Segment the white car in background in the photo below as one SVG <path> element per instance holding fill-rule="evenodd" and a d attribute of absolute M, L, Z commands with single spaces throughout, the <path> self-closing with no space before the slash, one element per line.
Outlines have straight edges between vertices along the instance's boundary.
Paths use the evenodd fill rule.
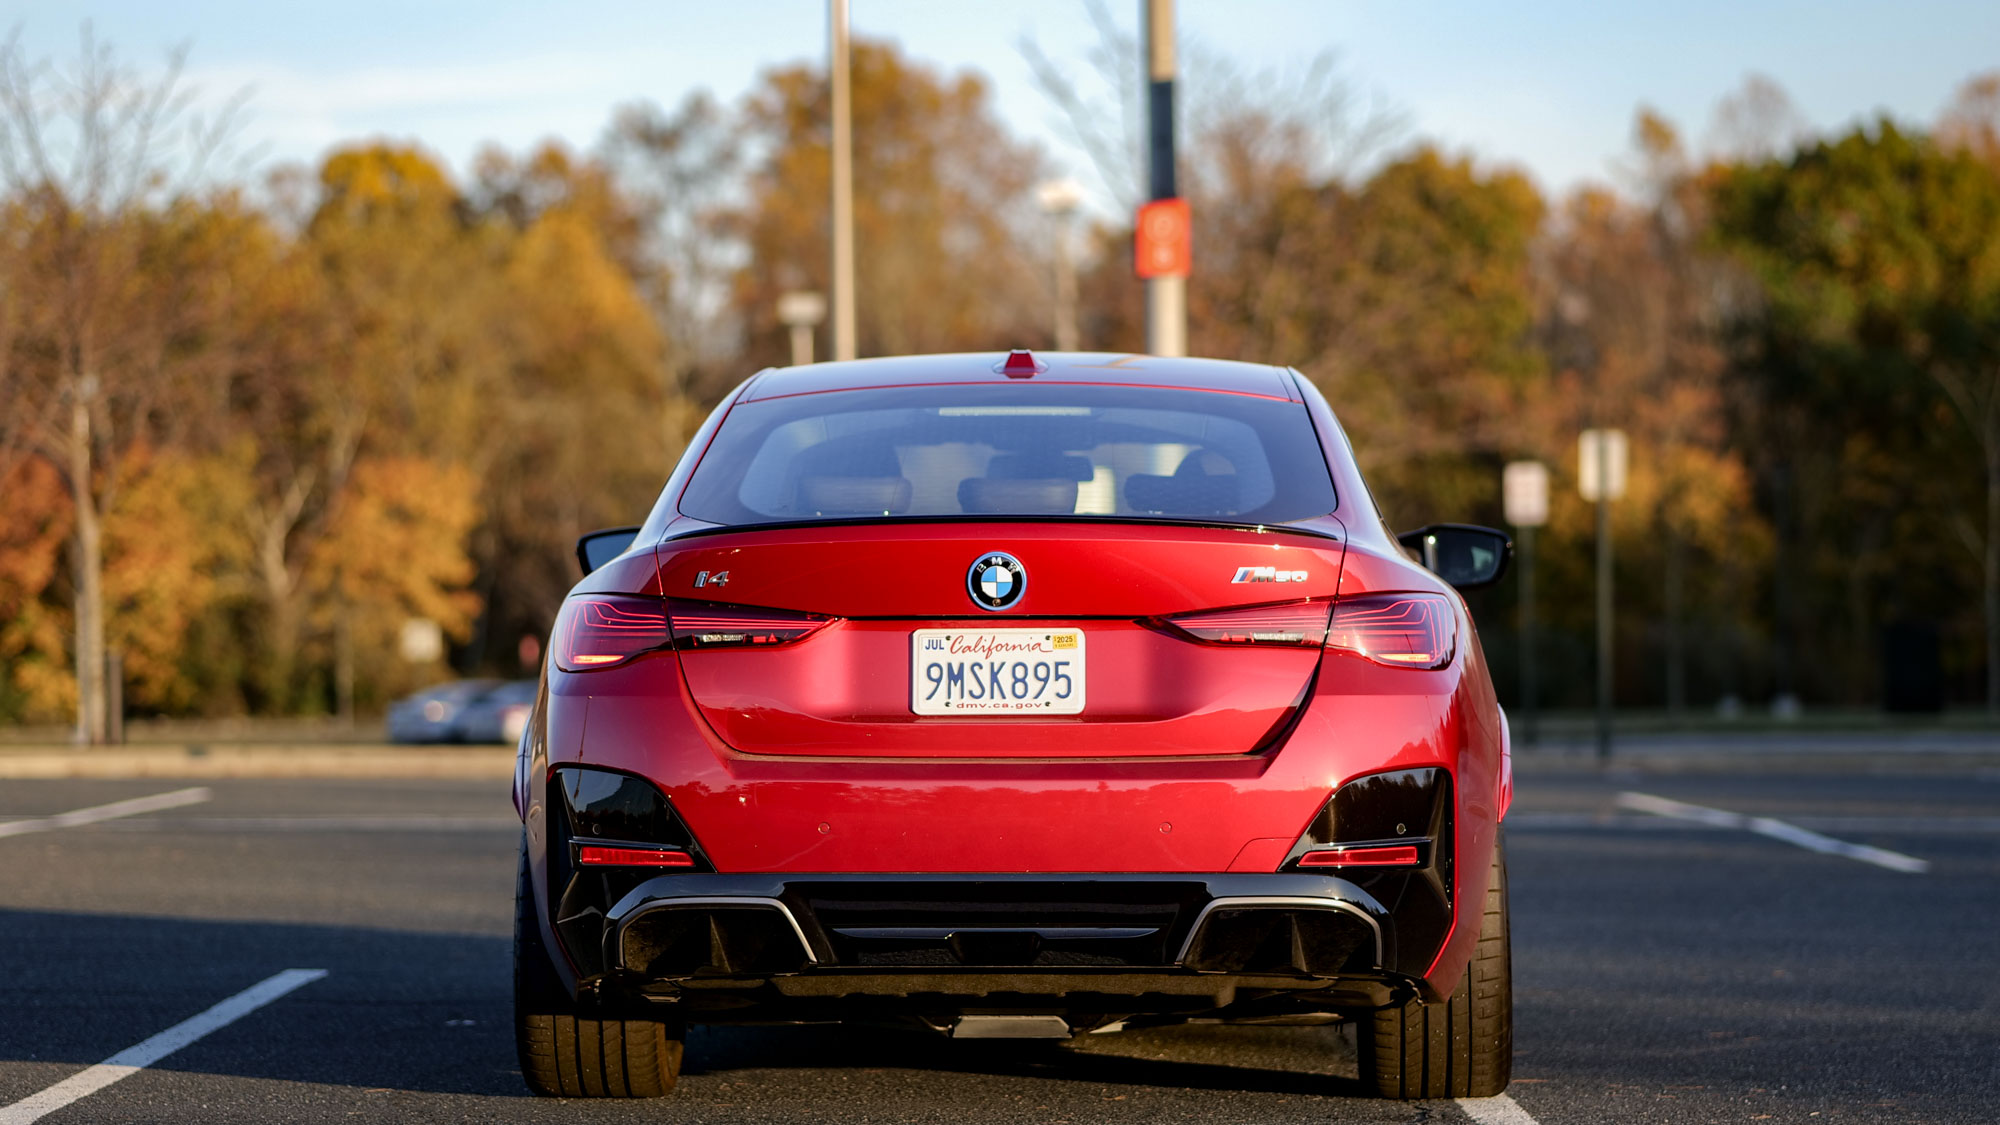
<path fill-rule="evenodd" d="M 518 744 L 527 722 L 538 687 L 537 680 L 517 680 L 502 683 L 464 705 L 459 711 L 454 727 L 456 741 L 468 743 L 487 743 Z"/>
<path fill-rule="evenodd" d="M 462 712 L 473 702 L 501 685 L 502 681 L 491 679 L 472 679 L 448 682 L 423 689 L 394 703 L 389 709 L 386 722 L 389 741 L 397 743 L 435 743 L 459 741 L 458 725 Z"/>

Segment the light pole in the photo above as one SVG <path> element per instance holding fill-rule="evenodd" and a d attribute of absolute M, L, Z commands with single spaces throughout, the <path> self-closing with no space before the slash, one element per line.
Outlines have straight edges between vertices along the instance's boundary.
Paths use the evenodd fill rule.
<path fill-rule="evenodd" d="M 1143 0 L 1148 70 L 1149 204 L 1141 209 L 1135 234 L 1135 253 L 1140 276 L 1146 279 L 1146 328 L 1148 353 L 1161 356 L 1180 356 L 1186 354 L 1186 284 L 1191 236 L 1187 204 L 1176 195 L 1174 96 L 1176 64 L 1173 0 Z"/>
<path fill-rule="evenodd" d="M 826 317 L 827 303 L 823 295 L 816 292 L 799 291 L 785 293 L 779 297 L 776 308 L 778 319 L 790 329 L 791 362 L 794 367 L 814 363 L 813 331 Z"/>
<path fill-rule="evenodd" d="M 832 352 L 836 361 L 856 358 L 855 254 L 853 220 L 852 155 L 848 0 L 830 0 L 831 44 L 830 66 L 832 113 L 831 163 L 832 251 L 831 274 L 832 304 Z"/>
<path fill-rule="evenodd" d="M 1037 199 L 1043 211 L 1053 219 L 1055 230 L 1055 249 L 1054 258 L 1055 280 L 1054 332 L 1056 350 L 1073 353 L 1079 348 L 1076 312 L 1077 297 L 1075 271 L 1071 248 L 1071 220 L 1082 199 L 1082 188 L 1074 180 L 1063 179 L 1042 182 L 1037 188 Z"/>
<path fill-rule="evenodd" d="M 1535 560 L 1535 533 L 1537 528 L 1546 524 L 1548 515 L 1548 468 L 1539 461 L 1520 461 L 1507 464 L 1503 470 L 1503 502 L 1505 519 L 1518 529 L 1520 610 L 1519 655 L 1524 744 L 1533 746 L 1538 742 L 1537 720 L 1538 688 L 1536 643 Z"/>

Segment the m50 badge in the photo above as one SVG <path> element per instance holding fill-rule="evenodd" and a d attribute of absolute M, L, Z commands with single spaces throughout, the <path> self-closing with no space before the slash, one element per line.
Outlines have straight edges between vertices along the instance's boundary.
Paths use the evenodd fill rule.
<path fill-rule="evenodd" d="M 1285 583 L 1306 582 L 1308 572 L 1304 570 L 1280 570 L 1270 566 L 1246 566 L 1237 568 L 1234 576 L 1231 580 L 1232 584 L 1251 583 Z"/>

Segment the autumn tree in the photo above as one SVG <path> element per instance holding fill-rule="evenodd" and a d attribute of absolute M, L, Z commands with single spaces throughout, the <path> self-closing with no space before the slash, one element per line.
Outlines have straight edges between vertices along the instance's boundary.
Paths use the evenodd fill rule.
<path fill-rule="evenodd" d="M 1755 72 L 1745 77 L 1739 87 L 1716 104 L 1708 134 L 1708 149 L 1712 159 L 1735 164 L 1754 163 L 1785 156 L 1805 142 L 1810 135 L 1809 124 L 1788 93 L 1775 80 Z"/>
<path fill-rule="evenodd" d="M 1519 447 L 1513 405 L 1542 370 L 1532 337 L 1535 311 L 1531 256 L 1544 205 L 1531 184 L 1517 172 L 1481 170 L 1471 160 L 1420 147 L 1356 185 L 1313 175 L 1309 166 L 1240 156 L 1219 166 L 1242 190 L 1232 207 L 1196 207 L 1200 264 L 1189 286 L 1190 346 L 1197 355 L 1296 365 L 1325 392 L 1356 435 L 1359 455 L 1389 512 L 1408 519 L 1465 516 L 1497 495 L 1496 458 Z M 1129 278 L 1129 261 L 1108 261 L 1089 291 L 1101 293 Z M 1137 339 L 1138 325 L 1121 317 L 1112 339 Z"/>
<path fill-rule="evenodd" d="M 0 716 L 17 716 L 40 722 L 75 714 L 75 679 L 65 668 L 64 622 L 45 597 L 60 570 L 63 545 L 70 536 L 70 505 L 66 483 L 52 465 L 42 458 L 15 458 L 0 478 L 0 609 L 0 687 Z"/>
<path fill-rule="evenodd" d="M 106 731 L 105 518 L 118 508 L 133 452 L 181 419 L 180 405 L 203 397 L 197 382 L 213 373 L 204 339 L 208 309 L 196 261 L 181 260 L 188 222 L 200 219 L 192 185 L 228 128 L 189 115 L 175 55 L 160 75 L 146 76 L 122 63 L 85 30 L 80 57 L 66 70 L 26 58 L 17 33 L 0 46 L 0 185 L 5 187 L 6 309 L 0 316 L 0 400 L 8 404 L 1 439 L 14 458 L 24 453 L 44 460 L 60 474 L 69 494 L 77 735 L 82 742 L 102 742 Z"/>
<path fill-rule="evenodd" d="M 1974 76 L 1963 83 L 1941 116 L 1937 128 L 1937 140 L 1948 149 L 1965 151 L 1980 159 L 2000 175 L 2000 70 Z"/>
<path fill-rule="evenodd" d="M 863 40 L 853 43 L 852 86 L 859 354 L 872 355 L 997 349 L 1042 336 L 1043 276 L 1020 247 L 1033 210 L 1028 192 L 1044 168 L 1038 152 L 1010 136 L 995 117 L 988 83 L 976 74 L 944 75 L 911 61 L 890 44 Z M 737 218 L 748 260 L 734 281 L 734 304 L 746 330 L 746 373 L 762 363 L 784 362 L 783 332 L 773 312 L 779 294 L 793 289 L 827 289 L 829 235 L 825 202 L 829 194 L 829 97 L 823 70 L 797 65 L 766 73 L 744 107 L 747 139 L 764 157 L 752 171 L 748 203 Z"/>
<path fill-rule="evenodd" d="M 647 300 L 667 285 L 648 234 L 651 217 L 644 202 L 630 197 L 605 167 L 549 144 L 518 161 L 488 153 L 472 194 L 496 229 L 499 248 L 491 330 L 502 351 L 501 392 L 488 399 L 483 427 L 503 439 L 487 443 L 471 462 L 479 475 L 484 518 L 472 542 L 487 610 L 481 619 L 486 651 L 506 664 L 520 637 L 545 635 L 556 607 L 575 578 L 573 544 L 586 531 L 640 521 L 696 424 L 674 364 L 687 361 Z"/>
<path fill-rule="evenodd" d="M 1647 652 L 1645 659 L 1619 659 L 1627 695 L 1656 692 L 1675 713 L 1686 707 L 1691 676 L 1701 672 L 1722 691 L 1736 690 L 1753 656 L 1749 637 L 1733 636 L 1731 625 L 1753 617 L 1768 537 L 1755 509 L 1748 470 L 1730 442 L 1723 380 L 1728 361 L 1719 329 L 1734 276 L 1705 243 L 1708 219 L 1699 173 L 1670 122 L 1646 110 L 1635 121 L 1637 163 L 1633 196 L 1587 188 L 1571 194 L 1555 215 L 1538 253 L 1538 335 L 1555 371 L 1550 381 L 1529 399 L 1525 427 L 1566 486 L 1574 481 L 1577 433 L 1594 425 L 1625 430 L 1631 449 L 1627 492 L 1611 509 L 1624 633 L 1619 647 Z M 1589 585 L 1591 516 L 1572 486 L 1559 489 L 1549 536 L 1552 585 Z M 1588 607 L 1579 600 L 1554 606 L 1578 630 L 1589 626 Z M 1709 640 L 1699 647 L 1688 644 L 1691 625 Z M 1634 684 L 1635 673 L 1659 676 L 1653 683 Z"/>
<path fill-rule="evenodd" d="M 1818 474 L 1801 485 L 1812 493 L 1789 498 L 1824 536 L 1857 511 L 1880 520 L 1884 535 L 1861 540 L 1859 558 L 1880 558 L 1887 541 L 1937 541 L 1937 529 L 1949 527 L 1974 558 L 1983 597 L 1988 710 L 2000 713 L 2000 176 L 1965 147 L 1953 151 L 1885 120 L 1782 159 L 1738 168 L 1719 178 L 1714 191 L 1719 232 L 1760 279 L 1765 308 L 1752 328 L 1752 362 L 1774 403 L 1802 422 L 1788 452 Z M 1905 522 L 1927 506 L 1937 515 L 1926 523 Z M 1952 498 L 1952 479 L 1980 485 Z M 1950 467 L 1942 479 L 1919 465 Z"/>
<path fill-rule="evenodd" d="M 732 279 L 742 265 L 742 246 L 737 234 L 746 180 L 746 139 L 736 112 L 720 104 L 706 91 L 695 91 L 670 113 L 647 101 L 619 108 L 602 144 L 606 166 L 643 227 L 632 248 L 644 253 L 644 266 L 635 273 L 663 331 L 666 350 L 666 393 L 691 404 L 712 402 L 744 376 L 739 363 L 740 331 L 729 314 Z M 670 451 L 676 452 L 700 421 L 670 411 L 666 436 Z"/>

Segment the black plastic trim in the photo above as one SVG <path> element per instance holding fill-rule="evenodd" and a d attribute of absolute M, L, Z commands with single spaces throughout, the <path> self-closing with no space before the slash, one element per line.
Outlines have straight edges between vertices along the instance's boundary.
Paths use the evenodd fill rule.
<path fill-rule="evenodd" d="M 920 516 L 872 516 L 860 521 L 850 518 L 831 518 L 779 521 L 749 524 L 718 524 L 675 533 L 662 538 L 659 545 L 682 540 L 731 533 L 833 527 L 939 524 L 1107 524 L 1125 526 L 1161 526 L 1264 533 L 1288 533 L 1345 543 L 1345 537 L 1330 529 L 1310 528 L 1297 523 L 1245 524 L 1220 521 L 1103 515 L 999 515 L 969 514 L 942 516 L 933 514 Z M 1325 519 L 1325 513 L 1301 519 Z"/>
<path fill-rule="evenodd" d="M 945 1026 L 963 1012 L 1061 1012 L 1079 1031 L 1127 1018 L 1164 1023 L 1192 1017 L 1258 1021 L 1360 1013 L 1419 993 L 1421 970 L 1379 964 L 1378 951 L 1391 929 L 1389 909 L 1352 881 L 1322 874 L 786 874 L 660 873 L 637 884 L 608 910 L 599 970 L 579 980 L 579 999 L 600 1012 L 656 1012 L 668 1004 L 677 1019 L 703 1023 L 885 1020 Z M 1143 957 L 1018 963 L 986 955 L 1042 941 L 1155 950 Z M 905 962 L 852 958 L 854 939 L 930 942 L 934 955 Z M 1091 919 L 1092 904 L 1122 904 L 1162 903 L 1172 911 L 1156 932 L 1139 916 L 1123 927 Z M 971 940 L 976 947 L 957 963 L 935 956 L 936 943 Z M 982 910 L 1013 913 L 997 924 L 977 921 Z M 942 921 L 969 903 L 971 923 Z"/>
<path fill-rule="evenodd" d="M 1120 925 L 1147 930 L 1124 963 L 1158 969 L 1178 966 L 1199 919 L 1222 900 L 1284 900 L 1292 910 L 1323 903 L 1327 909 L 1348 912 L 1367 922 L 1376 935 L 1386 931 L 1390 913 L 1377 899 L 1348 879 L 1320 874 L 1116 874 L 1036 875 L 1010 874 L 704 874 L 658 873 L 639 882 L 605 912 L 605 966 L 616 965 L 618 933 L 633 919 L 657 908 L 701 899 L 778 904 L 799 929 L 810 961 L 818 967 L 860 967 L 853 935 L 855 929 L 893 928 L 912 933 L 925 930 L 974 931 L 1005 928 L 1023 932 L 1045 927 L 1059 936 L 1066 930 L 1092 941 L 1102 940 L 1088 932 Z M 1371 939 L 1370 963 L 1381 944 Z"/>
<path fill-rule="evenodd" d="M 1455 803 L 1451 774 L 1441 767 L 1427 767 L 1370 774 L 1350 781 L 1332 794 L 1287 855 L 1280 869 L 1287 872 L 1331 870 L 1387 905 L 1389 918 L 1384 928 L 1386 966 L 1416 975 L 1430 964 L 1452 929 L 1455 851 Z M 1394 867 L 1302 868 L 1298 862 L 1305 853 L 1327 847 L 1401 843 L 1419 844 L 1419 865 Z"/>
<path fill-rule="evenodd" d="M 564 765 L 552 770 L 547 785 L 548 832 L 546 900 L 551 931 L 581 978 L 601 974 L 607 966 L 603 954 L 608 909 L 637 886 L 655 878 L 658 869 L 620 866 L 582 867 L 576 850 L 583 842 L 667 847 L 688 852 L 696 866 L 674 871 L 713 871 L 697 840 L 657 786 L 637 774 L 595 767 Z"/>

